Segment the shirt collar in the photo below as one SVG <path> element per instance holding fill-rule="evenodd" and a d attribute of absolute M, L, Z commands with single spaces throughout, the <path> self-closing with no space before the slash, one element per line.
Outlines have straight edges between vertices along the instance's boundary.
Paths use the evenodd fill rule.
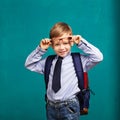
<path fill-rule="evenodd" d="M 64 57 L 62 58 L 64 59 L 70 55 L 71 55 L 71 51 Z M 59 56 L 57 54 L 56 58 L 57 60 Z"/>

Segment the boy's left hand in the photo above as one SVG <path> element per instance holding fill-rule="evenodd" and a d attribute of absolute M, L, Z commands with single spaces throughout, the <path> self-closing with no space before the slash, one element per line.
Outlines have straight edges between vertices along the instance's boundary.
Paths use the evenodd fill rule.
<path fill-rule="evenodd" d="M 79 35 L 74 35 L 73 38 L 73 40 L 75 44 L 79 44 L 81 40 L 81 36 Z"/>

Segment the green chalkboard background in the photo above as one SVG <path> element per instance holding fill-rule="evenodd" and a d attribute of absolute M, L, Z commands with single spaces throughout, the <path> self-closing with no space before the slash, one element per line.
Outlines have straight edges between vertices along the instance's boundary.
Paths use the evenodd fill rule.
<path fill-rule="evenodd" d="M 89 73 L 90 81 L 90 85 L 93 90 L 96 94 L 95 96 L 91 95 L 90 108 L 88 116 L 82 116 L 80 120 L 119 120 L 119 106 L 120 108 L 119 99 L 119 83 L 118 79 L 119 53 L 119 34 L 118 32 L 120 28 L 119 21 L 119 1 L 115 0 L 0 0 L 0 120 L 46 120 L 45 103 L 44 99 L 45 89 L 44 79 L 43 75 L 28 71 L 24 66 L 25 60 L 29 53 L 36 48 L 42 38 L 49 37 L 49 31 L 52 26 L 57 22 L 61 21 L 66 22 L 72 27 L 74 34 L 79 34 L 96 46 L 101 50 L 104 56 L 104 60 L 93 69 Z M 53 53 L 52 49 L 49 49 L 46 55 Z M 72 51 L 77 51 L 76 47 L 73 47 Z"/>

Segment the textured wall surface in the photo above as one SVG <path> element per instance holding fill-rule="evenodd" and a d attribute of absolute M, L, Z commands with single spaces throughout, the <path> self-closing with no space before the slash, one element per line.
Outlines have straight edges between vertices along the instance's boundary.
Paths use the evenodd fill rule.
<path fill-rule="evenodd" d="M 66 22 L 71 26 L 73 30 L 73 34 L 79 34 L 96 46 L 100 49 L 104 56 L 104 60 L 93 69 L 89 73 L 90 81 L 90 85 L 91 89 L 95 92 L 95 96 L 91 95 L 89 115 L 87 116 L 81 117 L 81 120 L 116 120 L 120 117 L 118 116 L 119 102 L 119 91 L 118 72 L 119 56 L 118 58 L 119 41 L 117 41 L 119 33 L 118 33 L 120 26 L 118 23 L 120 19 L 118 18 L 119 12 L 119 1 L 111 0 L 59 0 L 61 1 L 53 0 L 1 0 L 0 3 L 0 120 L 46 120 L 45 104 L 44 97 L 45 91 L 44 76 L 36 73 L 28 71 L 24 66 L 25 60 L 29 53 L 36 48 L 42 38 L 49 37 L 49 31 L 52 26 L 57 22 L 61 21 Z M 46 55 L 52 54 L 53 53 L 52 49 L 49 49 Z M 72 50 L 74 51 L 78 51 L 78 49 L 74 46 Z"/>

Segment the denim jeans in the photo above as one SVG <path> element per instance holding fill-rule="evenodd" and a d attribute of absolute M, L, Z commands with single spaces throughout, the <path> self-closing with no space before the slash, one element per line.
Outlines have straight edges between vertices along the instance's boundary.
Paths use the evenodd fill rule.
<path fill-rule="evenodd" d="M 67 101 L 61 102 L 55 102 L 57 103 L 49 102 L 47 103 L 46 107 L 47 111 L 46 109 L 47 115 L 47 120 L 79 120 L 80 114 L 80 109 L 79 102 L 77 98 L 73 98 L 73 99 Z"/>

